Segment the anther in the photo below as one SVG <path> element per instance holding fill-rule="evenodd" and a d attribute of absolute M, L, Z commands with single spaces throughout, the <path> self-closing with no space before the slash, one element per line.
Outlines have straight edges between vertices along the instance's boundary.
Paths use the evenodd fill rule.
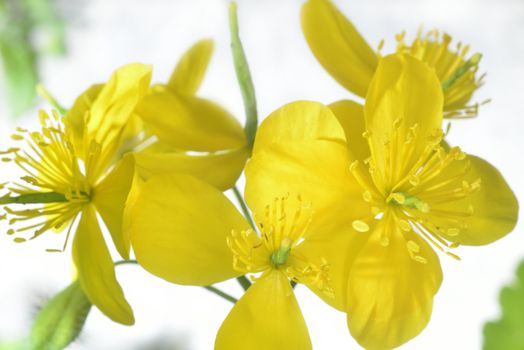
<path fill-rule="evenodd" d="M 370 229 L 369 225 L 365 222 L 360 220 L 354 220 L 352 223 L 352 227 L 358 232 L 364 233 L 369 231 Z"/>

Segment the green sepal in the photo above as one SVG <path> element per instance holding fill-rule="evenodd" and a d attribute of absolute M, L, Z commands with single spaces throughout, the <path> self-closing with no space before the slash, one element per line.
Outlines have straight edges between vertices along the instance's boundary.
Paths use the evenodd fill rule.
<path fill-rule="evenodd" d="M 38 313 L 34 321 L 30 338 L 30 350 L 58 350 L 63 349 L 77 338 L 83 327 L 92 305 L 83 291 L 78 281 L 76 281 L 51 299 L 47 303 Z"/>

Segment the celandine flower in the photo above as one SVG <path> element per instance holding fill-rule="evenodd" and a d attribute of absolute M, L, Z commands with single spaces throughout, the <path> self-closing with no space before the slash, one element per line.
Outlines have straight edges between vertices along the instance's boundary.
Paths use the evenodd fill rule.
<path fill-rule="evenodd" d="M 53 251 L 65 250 L 70 233 L 79 217 L 72 247 L 73 258 L 81 285 L 90 301 L 114 321 L 126 324 L 134 324 L 133 313 L 115 276 L 113 261 L 102 234 L 98 213 L 110 232 L 117 249 L 125 259 L 129 256 L 129 242 L 125 242 L 122 226 L 124 207 L 132 181 L 134 172 L 133 163 L 129 157 L 117 163 L 120 146 L 129 136 L 129 121 L 137 104 L 147 91 L 151 75 L 151 67 L 140 64 L 129 64 L 115 71 L 107 84 L 92 87 L 79 97 L 72 108 L 63 119 L 55 112 L 50 116 L 44 112 L 40 112 L 41 132 L 29 132 L 20 128 L 12 139 L 27 143 L 19 148 L 12 148 L 6 152 L 11 158 L 26 174 L 21 180 L 10 188 L 11 195 L 1 198 L 2 203 L 21 203 L 31 206 L 22 208 L 5 207 L 10 224 L 14 227 L 7 233 L 16 236 L 15 241 L 20 242 L 35 238 L 50 230 L 60 230 L 68 228 L 63 249 L 49 249 Z"/>
<path fill-rule="evenodd" d="M 304 34 L 313 53 L 325 69 L 343 86 L 358 96 L 365 97 L 374 73 L 381 58 L 380 50 L 384 42 L 379 44 L 379 52 L 375 53 L 353 25 L 329 0 L 308 0 L 302 10 L 302 26 Z M 397 52 L 409 54 L 425 62 L 436 71 L 444 92 L 444 118 L 456 118 L 473 117 L 477 115 L 479 103 L 468 104 L 473 94 L 483 83 L 484 74 L 477 78 L 478 65 L 480 61 L 481 55 L 477 53 L 468 57 L 469 46 L 458 43 L 453 49 L 450 35 L 433 30 L 424 35 L 419 31 L 416 38 L 410 43 L 405 43 L 405 32 L 396 36 L 397 44 Z"/>
<path fill-rule="evenodd" d="M 213 42 L 209 40 L 201 40 L 191 47 L 182 57 L 176 66 L 167 84 L 157 84 L 152 87 L 147 95 L 137 108 L 137 113 L 143 121 L 148 134 L 154 136 L 147 140 L 155 142 L 134 156 L 138 171 L 144 177 L 162 173 L 181 172 L 191 174 L 223 190 L 233 187 L 243 169 L 249 153 L 246 138 L 240 124 L 230 113 L 214 102 L 195 95 L 203 80 L 213 49 Z"/>
<path fill-rule="evenodd" d="M 184 174 L 154 175 L 142 185 L 130 207 L 130 225 L 132 245 L 139 263 L 148 271 L 173 283 L 205 286 L 248 273 L 261 273 L 246 293 L 234 306 L 217 333 L 215 349 L 312 349 L 307 329 L 289 280 L 305 284 L 328 299 L 333 296 L 328 277 L 328 263 L 312 250 L 306 252 L 301 249 L 312 232 L 308 226 L 312 216 L 312 208 L 299 197 L 288 195 L 271 200 L 257 216 L 259 234 L 252 228 L 228 199 L 220 191 L 208 184 Z"/>
<path fill-rule="evenodd" d="M 276 196 L 289 192 L 301 194 L 315 203 L 315 215 L 310 226 L 314 232 L 330 232 L 321 237 L 311 236 L 302 249 L 306 252 L 314 247 L 316 254 L 329 258 L 330 272 L 335 299 L 332 305 L 347 312 L 349 330 L 359 343 L 371 350 L 397 347 L 417 335 L 430 319 L 433 297 L 441 285 L 442 273 L 438 257 L 430 245 L 455 257 L 450 251 L 460 245 L 483 245 L 497 240 L 512 230 L 517 220 L 518 206 L 515 196 L 499 172 L 484 160 L 464 153 L 457 147 L 449 148 L 442 140 L 442 89 L 434 70 L 424 63 L 408 55 L 397 54 L 382 58 L 369 88 L 364 110 L 357 104 L 345 101 L 336 104 L 333 109 L 338 115 L 333 115 L 327 107 L 311 102 L 300 102 L 289 105 L 267 118 L 259 129 L 252 158 L 246 168 L 246 199 L 255 211 L 265 195 Z"/>

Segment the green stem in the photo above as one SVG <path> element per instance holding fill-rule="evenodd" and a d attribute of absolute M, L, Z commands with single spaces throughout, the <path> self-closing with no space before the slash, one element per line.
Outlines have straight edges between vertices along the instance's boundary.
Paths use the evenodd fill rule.
<path fill-rule="evenodd" d="M 239 204 L 241 208 L 243 214 L 246 219 L 249 223 L 253 230 L 256 230 L 256 227 L 252 217 L 251 216 L 249 212 L 249 210 L 244 200 L 242 195 L 239 190 L 237 186 L 233 186 L 233 192 L 237 201 Z"/>
<path fill-rule="evenodd" d="M 244 290 L 245 291 L 246 291 L 250 288 L 252 283 L 251 283 L 247 277 L 243 275 L 236 278 L 237 281 L 241 286 Z"/>
<path fill-rule="evenodd" d="M 46 203 L 63 202 L 67 202 L 68 200 L 64 194 L 53 192 L 48 192 L 44 193 L 36 193 L 24 194 L 19 196 L 13 197 L 8 196 L 0 197 L 0 205 L 9 204 L 39 204 Z"/>
<path fill-rule="evenodd" d="M 237 201 L 239 204 L 241 208 L 243 214 L 246 219 L 249 223 L 253 230 L 256 230 L 254 222 L 250 214 L 247 206 L 238 188 L 239 187 L 234 186 L 233 188 L 233 192 Z M 237 277 L 238 282 L 244 290 L 245 292 L 251 285 L 251 283 L 248 278 L 244 276 Z"/>
<path fill-rule="evenodd" d="M 230 302 L 235 303 L 239 300 L 235 298 L 228 294 L 213 286 L 203 286 L 203 288 L 221 297 Z M 129 259 L 131 260 L 123 260 L 115 262 L 114 265 L 116 266 L 128 264 L 138 264 L 138 261 L 133 259 Z"/>
<path fill-rule="evenodd" d="M 235 298 L 228 294 L 213 286 L 204 286 L 205 289 L 229 301 L 234 304 L 235 303 L 239 300 Z"/>
<path fill-rule="evenodd" d="M 127 264 L 138 264 L 138 261 L 133 259 L 129 259 L 131 260 L 123 260 L 115 262 L 114 265 L 117 266 Z"/>
<path fill-rule="evenodd" d="M 244 106 L 246 117 L 246 122 L 244 130 L 250 149 L 253 146 L 258 123 L 256 100 L 253 84 L 248 64 L 242 44 L 239 35 L 239 30 L 237 14 L 237 7 L 236 2 L 232 1 L 229 8 L 229 17 L 231 41 L 231 46 L 235 70 L 237 78 L 243 99 Z"/>

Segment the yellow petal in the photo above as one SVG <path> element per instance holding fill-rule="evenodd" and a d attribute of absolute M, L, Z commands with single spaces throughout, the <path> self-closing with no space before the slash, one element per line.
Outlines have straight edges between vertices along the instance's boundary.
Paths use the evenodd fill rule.
<path fill-rule="evenodd" d="M 274 198 L 300 195 L 304 203 L 310 203 L 313 209 L 312 221 L 308 230 L 308 235 L 327 235 L 338 230 L 342 231 L 351 226 L 352 221 L 357 217 L 369 216 L 371 211 L 367 203 L 362 200 L 362 191 L 360 187 L 353 179 L 349 171 L 350 162 L 346 146 L 338 142 L 324 141 L 304 141 L 275 143 L 256 153 L 246 166 L 246 182 L 245 197 L 249 206 L 256 216 L 263 217 L 267 205 L 273 203 Z"/>
<path fill-rule="evenodd" d="M 134 318 L 132 309 L 126 300 L 123 291 L 116 278 L 112 259 L 106 245 L 96 217 L 96 213 L 93 205 L 86 205 L 82 213 L 73 244 L 73 259 L 78 272 L 78 277 L 83 289 L 91 302 L 99 308 L 103 313 L 114 321 L 126 325 L 130 325 L 134 324 Z"/>
<path fill-rule="evenodd" d="M 192 96 L 182 96 L 160 86 L 156 86 L 138 107 L 138 113 L 144 121 L 149 130 L 163 142 L 167 143 L 174 147 L 186 150 L 207 152 L 240 148 L 246 144 L 244 132 L 239 122 L 229 113 L 221 107 L 211 101 Z"/>
<path fill-rule="evenodd" d="M 363 106 L 353 101 L 347 100 L 341 100 L 329 105 L 329 107 L 334 113 L 344 130 L 350 152 L 356 159 L 363 160 L 367 159 L 370 155 L 369 145 L 367 141 L 363 136 L 365 129 L 365 124 Z"/>
<path fill-rule="evenodd" d="M 465 178 L 460 178 L 442 190 L 462 188 L 465 180 L 470 185 L 480 179 L 480 188 L 463 199 L 440 203 L 433 203 L 427 200 L 431 207 L 427 221 L 431 222 L 434 226 L 438 226 L 443 237 L 450 241 L 466 245 L 483 245 L 498 240 L 513 230 L 516 224 L 518 216 L 518 202 L 515 195 L 498 170 L 483 159 L 468 155 L 465 161 L 471 162 L 471 166 Z M 456 169 L 446 169 L 450 172 L 445 177 L 451 177 L 464 168 L 457 163 Z M 446 215 L 436 215 L 439 211 Z M 457 219 L 463 224 L 457 225 Z M 458 230 L 448 230 L 452 228 L 458 228 Z"/>
<path fill-rule="evenodd" d="M 226 242 L 226 238 L 232 229 L 241 230 L 249 228 L 248 224 L 235 207 L 219 190 L 189 175 L 173 174 L 152 177 L 143 184 L 131 208 L 130 230 L 133 249 L 140 264 L 150 272 L 173 283 L 195 285 L 208 285 L 240 275 L 233 267 L 233 256 Z"/>
<path fill-rule="evenodd" d="M 385 56 L 380 62 L 369 89 L 364 110 L 367 130 L 371 133 L 370 140 L 371 153 L 378 169 L 384 174 L 388 163 L 386 159 L 389 153 L 385 145 L 388 144 L 394 156 L 401 154 L 407 158 L 401 160 L 403 168 L 396 172 L 403 174 L 415 164 L 420 158 L 422 153 L 428 144 L 441 129 L 442 121 L 443 96 L 440 83 L 433 69 L 429 68 L 426 64 L 412 57 L 401 54 Z M 404 142 L 410 138 L 410 128 L 414 128 L 415 137 L 411 142 Z M 392 137 L 396 132 L 400 137 L 400 141 L 396 142 Z"/>
<path fill-rule="evenodd" d="M 125 204 L 131 187 L 134 175 L 134 161 L 132 157 L 127 156 L 122 159 L 108 175 L 104 178 L 102 182 L 95 187 L 92 201 L 99 213 L 112 236 L 113 241 L 120 255 L 125 259 L 129 259 L 130 242 L 125 237 L 123 233 L 123 216 Z"/>
<path fill-rule="evenodd" d="M 169 88 L 179 93 L 190 95 L 194 95 L 200 86 L 203 79 L 213 52 L 214 46 L 213 40 L 206 39 L 198 42 L 185 52 L 175 68 L 169 80 L 168 85 Z"/>
<path fill-rule="evenodd" d="M 351 269 L 348 281 L 347 309 L 349 330 L 355 339 L 364 347 L 370 349 L 389 349 L 397 347 L 419 334 L 429 321 L 431 314 L 433 297 L 438 290 L 442 280 L 442 273 L 438 257 L 428 244 L 414 232 L 402 232 L 391 212 L 386 212 L 355 260 Z"/>
<path fill-rule="evenodd" d="M 215 350 L 303 350 L 312 349 L 307 327 L 292 289 L 286 276 L 279 271 L 275 270 L 254 283 L 235 305 L 219 329 L 215 343 Z"/>
<path fill-rule="evenodd" d="M 328 0 L 310 0 L 302 7 L 302 29 L 310 48 L 321 65 L 344 87 L 358 96 L 365 97 L 369 85 L 377 65 L 377 56 L 350 21 Z"/>
<path fill-rule="evenodd" d="M 311 140 L 331 140 L 345 142 L 345 138 L 344 131 L 334 114 L 328 107 L 318 102 L 306 101 L 296 101 L 288 104 L 276 110 L 267 117 L 260 126 L 257 132 L 253 153 L 255 153 L 269 145 L 276 142 L 302 141 Z"/>
<path fill-rule="evenodd" d="M 91 106 L 87 129 L 89 134 L 94 135 L 89 139 L 94 139 L 103 146 L 115 141 L 122 128 L 126 126 L 134 111 L 137 105 L 148 90 L 151 77 L 151 66 L 142 64 L 128 64 L 118 69 L 112 74 L 111 78 L 104 86 Z"/>
<path fill-rule="evenodd" d="M 86 122 L 85 117 L 91 108 L 93 103 L 103 88 L 105 84 L 97 84 L 91 86 L 78 97 L 71 108 L 67 113 L 65 117 L 68 125 L 72 131 L 73 135 L 73 142 L 76 150 L 81 150 L 83 147 L 83 143 L 84 131 Z M 83 156 L 83 154 L 79 154 L 79 156 Z"/>
<path fill-rule="evenodd" d="M 207 154 L 209 155 L 189 155 L 185 153 L 177 153 L 173 152 L 165 153 L 158 153 L 142 152 L 134 154 L 136 162 L 137 171 L 141 177 L 146 179 L 154 175 L 173 173 L 180 173 L 189 174 L 206 182 L 221 190 L 232 188 L 235 184 L 243 169 L 249 153 L 248 149 L 244 147 L 243 148 L 226 152 Z"/>
<path fill-rule="evenodd" d="M 341 311 L 345 311 L 347 308 L 346 300 L 347 296 L 347 282 L 350 270 L 354 261 L 360 250 L 369 238 L 368 234 L 354 231 L 352 227 L 347 225 L 344 227 L 339 227 L 331 234 L 327 234 L 317 238 L 313 237 L 309 237 L 294 249 L 305 257 L 312 258 L 316 263 L 324 258 L 329 266 L 328 276 L 330 281 L 329 286 L 334 290 L 332 296 L 312 285 L 307 285 L 313 292 L 331 306 Z"/>

